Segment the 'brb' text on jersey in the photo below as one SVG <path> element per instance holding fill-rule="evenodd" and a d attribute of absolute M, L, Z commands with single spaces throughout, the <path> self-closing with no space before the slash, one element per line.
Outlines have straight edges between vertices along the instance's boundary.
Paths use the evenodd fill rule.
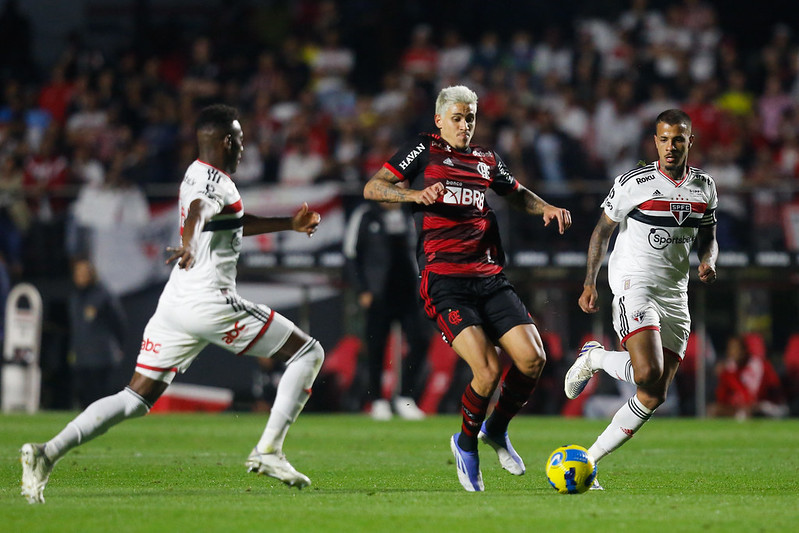
<path fill-rule="evenodd" d="M 617 177 L 611 190 L 602 204 L 605 214 L 613 220 L 620 223 L 619 233 L 609 261 L 609 282 L 614 293 L 618 294 L 627 279 L 683 292 L 687 290 L 689 267 L 689 254 L 697 235 L 699 227 L 716 225 L 717 192 L 713 179 L 701 170 L 689 167 L 681 181 L 675 181 L 660 170 L 659 162 L 655 162 L 630 171 Z"/>
<path fill-rule="evenodd" d="M 193 267 L 189 270 L 180 269 L 177 263 L 171 274 L 169 283 L 177 290 L 235 289 L 236 267 L 241 247 L 243 231 L 243 207 L 240 195 L 232 179 L 224 172 L 197 159 L 188 168 L 180 187 L 179 199 L 181 236 L 190 204 L 197 199 L 211 206 L 214 214 L 206 223 L 197 237 L 199 245 L 197 250 Z"/>
<path fill-rule="evenodd" d="M 427 271 L 442 275 L 464 277 L 486 277 L 502 272 L 504 256 L 495 215 L 486 201 L 486 191 L 490 188 L 500 195 L 505 195 L 518 189 L 518 183 L 495 152 L 474 145 L 466 151 L 457 150 L 439 136 L 431 134 L 421 134 L 403 147 L 383 165 L 402 181 L 408 181 L 411 188 L 420 190 L 439 182 L 445 186 L 445 193 L 429 206 L 414 204 L 413 211 L 419 236 L 417 255 L 420 271 Z"/>

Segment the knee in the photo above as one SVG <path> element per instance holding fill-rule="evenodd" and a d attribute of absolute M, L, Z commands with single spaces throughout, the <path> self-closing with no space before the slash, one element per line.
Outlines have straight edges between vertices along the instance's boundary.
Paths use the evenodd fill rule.
<path fill-rule="evenodd" d="M 514 363 L 521 373 L 532 378 L 537 378 L 541 373 L 546 363 L 546 353 L 542 350 L 537 350 L 531 354 L 522 361 L 514 361 Z"/>
<path fill-rule="evenodd" d="M 311 339 L 297 354 L 296 359 L 304 358 L 304 359 L 313 365 L 317 372 L 320 370 L 325 358 L 325 353 L 323 348 L 319 342 L 315 339 Z"/>
<path fill-rule="evenodd" d="M 498 362 L 492 360 L 476 368 L 472 368 L 474 378 L 478 385 L 476 388 L 479 394 L 486 395 L 485 393 L 491 394 L 495 389 L 501 377 L 501 369 Z"/>
<path fill-rule="evenodd" d="M 645 387 L 652 386 L 660 380 L 663 374 L 663 369 L 662 365 L 652 364 L 648 364 L 646 365 L 642 365 L 634 368 L 634 376 L 635 384 L 639 387 Z"/>

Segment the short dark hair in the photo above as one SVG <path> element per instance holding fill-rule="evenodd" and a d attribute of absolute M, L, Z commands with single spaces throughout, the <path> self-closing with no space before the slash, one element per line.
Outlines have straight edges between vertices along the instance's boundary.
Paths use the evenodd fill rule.
<path fill-rule="evenodd" d="M 655 126 L 661 122 L 666 124 L 673 125 L 684 124 L 688 126 L 688 128 L 692 128 L 692 122 L 690 116 L 680 109 L 668 109 L 659 114 L 655 122 Z"/>
<path fill-rule="evenodd" d="M 214 104 L 206 107 L 201 110 L 198 115 L 195 124 L 195 132 L 205 128 L 212 128 L 224 133 L 228 133 L 231 129 L 231 125 L 233 121 L 238 120 L 238 111 L 233 107 L 223 104 Z"/>

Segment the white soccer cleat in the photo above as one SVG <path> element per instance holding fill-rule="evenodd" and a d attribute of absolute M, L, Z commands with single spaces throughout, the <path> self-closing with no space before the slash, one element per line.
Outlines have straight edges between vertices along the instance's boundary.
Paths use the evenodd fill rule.
<path fill-rule="evenodd" d="M 291 487 L 303 488 L 308 486 L 312 483 L 307 476 L 297 471 L 287 460 L 283 453 L 260 453 L 254 448 L 244 465 L 248 467 L 248 471 L 276 478 Z"/>
<path fill-rule="evenodd" d="M 592 366 L 591 356 L 591 352 L 596 349 L 604 349 L 600 342 L 590 341 L 584 344 L 576 360 L 566 374 L 564 382 L 564 388 L 566 395 L 569 399 L 576 399 L 584 389 L 591 378 L 598 370 Z"/>
<path fill-rule="evenodd" d="M 413 398 L 401 396 L 399 396 L 394 399 L 394 408 L 399 417 L 408 420 L 421 420 L 425 418 L 425 414 L 417 405 Z"/>
<path fill-rule="evenodd" d="M 594 491 L 604 491 L 604 489 L 600 484 L 598 481 L 598 477 L 595 477 L 589 490 Z"/>
<path fill-rule="evenodd" d="M 526 468 L 522 459 L 513 447 L 506 431 L 500 439 L 490 435 L 486 432 L 486 424 L 484 422 L 478 435 L 478 439 L 493 448 L 496 452 L 502 468 L 514 475 L 519 476 L 525 474 Z"/>
<path fill-rule="evenodd" d="M 371 416 L 374 420 L 381 421 L 386 421 L 391 420 L 393 413 L 389 401 L 384 399 L 379 399 L 372 402 L 371 411 Z"/>
<path fill-rule="evenodd" d="M 22 465 L 22 470 L 21 493 L 27 500 L 29 504 L 46 503 L 42 493 L 46 486 L 53 468 L 54 464 L 45 456 L 43 444 L 25 443 L 20 450 L 20 461 Z"/>

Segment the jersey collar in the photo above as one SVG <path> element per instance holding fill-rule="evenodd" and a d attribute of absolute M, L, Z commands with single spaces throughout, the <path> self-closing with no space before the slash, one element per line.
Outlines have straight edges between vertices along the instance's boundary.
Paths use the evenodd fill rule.
<path fill-rule="evenodd" d="M 672 178 L 667 174 L 661 170 L 659 160 L 655 162 L 655 167 L 659 173 L 677 186 L 681 185 L 684 182 L 688 175 L 690 167 L 686 165 L 685 173 L 681 179 L 677 181 Z"/>
<path fill-rule="evenodd" d="M 204 165 L 212 168 L 223 174 L 230 179 L 230 175 L 226 172 L 214 166 L 199 159 L 196 161 Z"/>

